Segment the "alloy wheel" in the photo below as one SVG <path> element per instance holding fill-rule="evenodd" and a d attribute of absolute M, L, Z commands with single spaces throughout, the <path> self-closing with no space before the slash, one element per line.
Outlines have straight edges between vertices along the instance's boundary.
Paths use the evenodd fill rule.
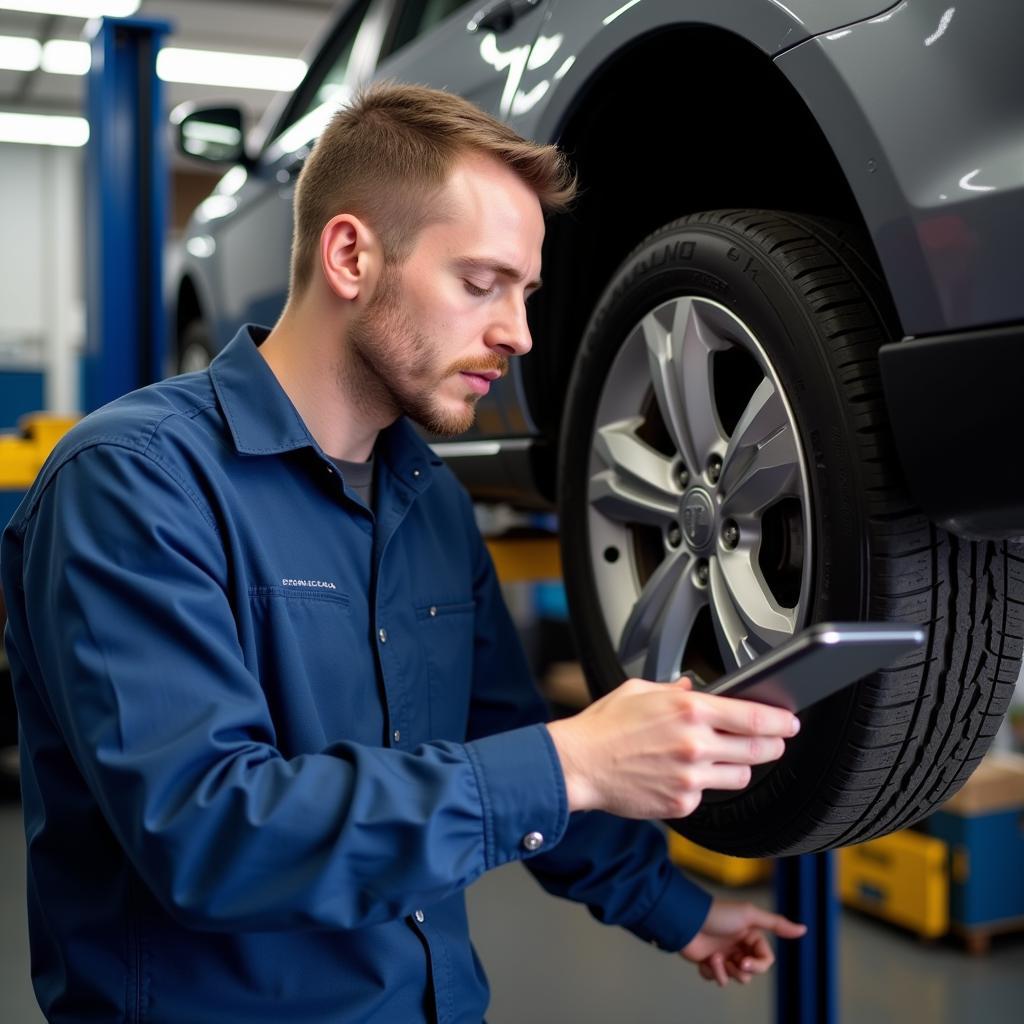
<path fill-rule="evenodd" d="M 629 332 L 606 378 L 599 401 L 590 456 L 587 517 L 591 560 L 604 621 L 626 674 L 667 681 L 690 669 L 707 676 L 744 664 L 793 635 L 808 619 L 812 562 L 810 488 L 799 432 L 780 380 L 753 332 L 730 309 L 705 298 L 680 296 L 651 309 Z"/>

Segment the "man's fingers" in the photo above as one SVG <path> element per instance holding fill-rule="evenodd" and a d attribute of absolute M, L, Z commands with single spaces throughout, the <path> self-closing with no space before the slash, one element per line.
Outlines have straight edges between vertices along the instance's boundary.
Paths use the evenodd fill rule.
<path fill-rule="evenodd" d="M 799 731 L 799 719 L 789 711 L 757 702 L 708 694 L 695 694 L 687 699 L 695 703 L 695 714 L 706 724 L 718 730 L 743 736 L 791 737 Z"/>
<path fill-rule="evenodd" d="M 725 987 L 728 982 L 728 977 L 725 966 L 724 956 L 720 953 L 714 953 L 710 958 L 710 964 L 715 980 L 721 987 Z"/>
<path fill-rule="evenodd" d="M 737 790 L 745 788 L 750 783 L 751 773 L 750 767 L 742 764 L 709 764 L 687 770 L 692 789 L 709 790 Z"/>
<path fill-rule="evenodd" d="M 746 951 L 740 959 L 740 965 L 743 970 L 759 974 L 766 973 L 775 962 L 774 952 L 764 936 L 757 932 L 745 941 Z"/>
<path fill-rule="evenodd" d="M 748 984 L 754 975 L 750 971 L 745 971 L 735 963 L 731 961 L 726 961 L 726 969 L 730 977 L 742 984 Z"/>
<path fill-rule="evenodd" d="M 785 750 L 785 741 L 779 737 L 762 737 L 738 736 L 720 732 L 711 732 L 706 745 L 706 760 L 714 762 L 742 765 L 752 765 L 768 763 L 781 757 Z"/>
<path fill-rule="evenodd" d="M 750 925 L 770 931 L 782 938 L 792 939 L 802 937 L 806 932 L 808 926 L 790 920 L 782 915 L 773 913 L 756 907 L 751 907 Z"/>
<path fill-rule="evenodd" d="M 702 978 L 708 981 L 714 981 L 714 973 L 708 963 L 704 962 L 698 963 L 698 971 Z"/>

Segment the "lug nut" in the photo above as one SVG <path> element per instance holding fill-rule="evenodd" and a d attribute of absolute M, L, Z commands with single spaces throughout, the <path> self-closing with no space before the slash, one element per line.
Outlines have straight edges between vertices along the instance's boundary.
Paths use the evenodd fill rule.
<path fill-rule="evenodd" d="M 678 523 L 672 522 L 669 526 L 667 533 L 667 539 L 670 546 L 674 548 L 678 547 L 682 541 L 682 535 Z"/>
<path fill-rule="evenodd" d="M 720 478 L 722 467 L 722 460 L 717 456 L 713 456 L 708 460 L 707 471 L 707 476 L 711 483 L 716 484 Z"/>
<path fill-rule="evenodd" d="M 689 483 L 689 472 L 685 466 L 680 466 L 677 473 L 677 481 L 680 488 L 685 489 Z"/>
<path fill-rule="evenodd" d="M 696 575 L 698 580 L 701 585 L 706 585 L 709 578 L 709 573 L 708 564 L 705 560 L 698 563 L 696 570 Z"/>
<path fill-rule="evenodd" d="M 739 538 L 739 531 L 737 526 L 733 521 L 729 521 L 723 526 L 722 537 L 723 543 L 728 549 L 732 549 L 736 548 Z"/>

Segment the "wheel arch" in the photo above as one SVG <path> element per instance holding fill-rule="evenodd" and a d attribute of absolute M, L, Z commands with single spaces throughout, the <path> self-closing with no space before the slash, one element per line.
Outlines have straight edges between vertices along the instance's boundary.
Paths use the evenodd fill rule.
<path fill-rule="evenodd" d="M 802 98 L 767 54 L 736 34 L 712 26 L 686 25 L 651 32 L 611 55 L 585 83 L 551 136 L 567 152 L 579 174 L 581 192 L 572 212 L 552 220 L 544 247 L 544 275 L 549 284 L 532 315 L 538 357 L 523 364 L 525 394 L 533 420 L 555 451 L 568 379 L 590 314 L 616 267 L 643 238 L 662 224 L 689 213 L 720 208 L 767 208 L 835 218 L 860 227 L 870 242 L 858 204 L 836 156 Z M 553 498 L 554 467 L 538 481 Z"/>

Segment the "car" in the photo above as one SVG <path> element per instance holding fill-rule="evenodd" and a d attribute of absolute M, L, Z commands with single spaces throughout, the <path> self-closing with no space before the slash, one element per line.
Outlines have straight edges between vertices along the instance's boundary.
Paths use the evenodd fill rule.
<path fill-rule="evenodd" d="M 961 787 L 993 740 L 1020 674 L 1024 623 L 1024 478 L 1012 454 L 1024 368 L 1024 267 L 1023 92 L 1017 50 L 1024 10 L 987 0 L 952 7 L 943 0 L 733 0 L 475 0 L 359 0 L 345 5 L 313 52 L 305 81 L 252 130 L 232 107 L 180 110 L 175 121 L 182 151 L 224 165 L 226 173 L 191 221 L 172 305 L 179 368 L 200 369 L 245 321 L 275 322 L 286 295 L 294 179 L 331 112 L 365 81 L 391 78 L 441 87 L 465 96 L 534 140 L 561 144 L 579 172 L 582 192 L 572 212 L 551 220 L 544 248 L 545 290 L 530 303 L 534 350 L 480 406 L 474 429 L 462 439 L 435 445 L 477 499 L 558 511 L 568 608 L 592 694 L 606 694 L 629 675 L 668 681 L 689 670 L 709 680 L 766 652 L 811 623 L 833 620 L 903 621 L 925 627 L 926 647 L 804 713 L 804 728 L 778 763 L 757 769 L 742 793 L 708 793 L 697 812 L 671 825 L 704 846 L 744 857 L 814 852 L 866 840 L 916 822 Z"/>

